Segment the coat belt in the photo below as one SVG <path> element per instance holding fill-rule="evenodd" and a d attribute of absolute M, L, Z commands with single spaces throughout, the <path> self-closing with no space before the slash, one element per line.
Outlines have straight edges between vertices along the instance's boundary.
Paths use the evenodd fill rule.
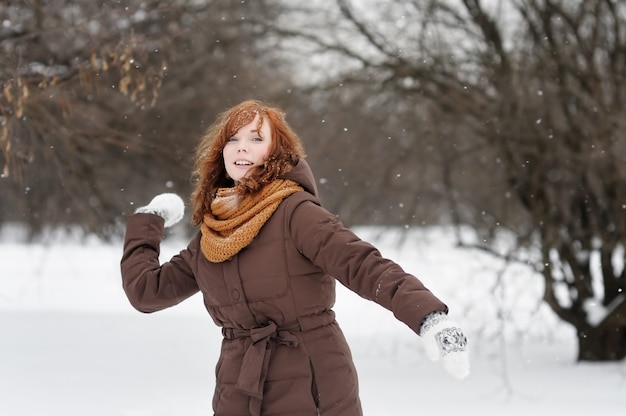
<path fill-rule="evenodd" d="M 236 386 L 251 398 L 249 409 L 252 416 L 260 416 L 264 385 L 268 370 L 273 345 L 278 344 L 293 348 L 298 346 L 298 337 L 293 333 L 302 331 L 300 323 L 296 321 L 279 327 L 270 320 L 266 325 L 250 329 L 222 328 L 223 336 L 227 339 L 250 338 L 252 342 L 246 351 L 244 355 Z M 317 317 L 321 318 L 314 327 L 319 327 L 327 325 L 334 321 L 334 313 Z"/>

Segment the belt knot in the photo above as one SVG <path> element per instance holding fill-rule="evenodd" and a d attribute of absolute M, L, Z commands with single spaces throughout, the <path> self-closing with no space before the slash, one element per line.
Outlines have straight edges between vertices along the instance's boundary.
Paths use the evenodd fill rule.
<path fill-rule="evenodd" d="M 298 344 L 298 338 L 291 332 L 300 330 L 298 323 L 283 327 L 279 327 L 273 321 L 269 321 L 267 325 L 260 327 L 253 328 L 249 330 L 251 340 L 255 344 L 261 341 L 266 341 L 273 340 L 277 343 L 291 347 L 296 347 Z"/>
<path fill-rule="evenodd" d="M 246 351 L 243 358 L 236 387 L 251 397 L 250 408 L 251 416 L 259 416 L 263 394 L 263 389 L 268 369 L 273 343 L 279 344 L 294 348 L 298 346 L 298 338 L 292 332 L 300 332 L 300 325 L 296 322 L 279 328 L 275 322 L 269 321 L 266 325 L 249 329 L 222 328 L 223 335 L 228 339 L 244 338 L 249 337 L 252 342 Z"/>

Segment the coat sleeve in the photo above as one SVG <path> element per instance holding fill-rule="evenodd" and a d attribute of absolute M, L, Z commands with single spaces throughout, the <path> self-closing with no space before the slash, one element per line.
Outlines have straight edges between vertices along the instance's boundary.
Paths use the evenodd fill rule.
<path fill-rule="evenodd" d="M 381 253 L 372 245 L 362 240 L 347 228 L 332 214 L 313 202 L 302 202 L 294 209 L 289 226 L 291 237 L 301 253 L 317 266 L 363 298 L 371 300 L 392 311 L 396 318 L 408 325 L 415 333 L 419 334 L 421 324 L 425 316 L 434 311 L 448 312 L 447 306 L 440 300 L 416 277 L 407 273 L 396 263 L 389 259 L 382 257 Z"/>
<path fill-rule="evenodd" d="M 164 222 L 161 217 L 151 214 L 135 214 L 128 217 L 124 242 L 123 255 L 121 261 L 121 273 L 124 290 L 132 306 L 142 312 L 151 313 L 178 304 L 199 291 L 190 262 L 192 254 L 188 248 L 173 256 L 171 260 L 161 265 L 159 261 L 160 243 L 162 239 Z"/>

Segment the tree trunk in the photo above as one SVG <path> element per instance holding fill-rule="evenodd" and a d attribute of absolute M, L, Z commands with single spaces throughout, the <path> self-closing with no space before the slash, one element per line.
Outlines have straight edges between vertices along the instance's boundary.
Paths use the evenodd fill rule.
<path fill-rule="evenodd" d="M 583 331 L 578 334 L 579 348 L 578 361 L 617 361 L 626 358 L 626 327 L 621 326 L 613 328 L 593 328 L 588 331 Z"/>
<path fill-rule="evenodd" d="M 617 361 L 626 358 L 626 301 L 622 301 L 599 325 L 594 327 L 589 326 L 584 329 L 579 329 L 578 334 L 579 348 L 578 361 Z"/>

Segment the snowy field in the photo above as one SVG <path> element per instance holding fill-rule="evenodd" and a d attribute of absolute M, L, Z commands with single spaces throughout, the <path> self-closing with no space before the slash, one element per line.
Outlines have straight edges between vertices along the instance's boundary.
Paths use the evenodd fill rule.
<path fill-rule="evenodd" d="M 5 230 L 0 237 L 0 416 L 205 416 L 211 414 L 214 371 L 222 335 L 204 311 L 199 295 L 174 308 L 150 315 L 139 314 L 130 307 L 121 289 L 119 269 L 122 242 L 104 243 L 92 238 L 81 241 L 71 236 L 58 236 L 39 243 L 27 244 L 16 230 Z M 471 349 L 472 373 L 467 380 L 456 381 L 424 356 L 419 338 L 387 311 L 339 287 L 336 309 L 338 319 L 351 345 L 359 374 L 364 413 L 368 416 L 451 415 L 623 415 L 626 392 L 626 363 L 576 364 L 576 341 L 573 329 L 560 323 L 546 306 L 540 303 L 541 287 L 539 279 L 521 266 L 503 267 L 483 254 L 455 249 L 451 236 L 444 230 L 417 231 L 402 243 L 393 232 L 359 228 L 357 232 L 422 280 L 451 307 L 451 315 L 467 331 Z M 186 241 L 170 236 L 161 248 L 163 261 L 186 245 Z"/>

